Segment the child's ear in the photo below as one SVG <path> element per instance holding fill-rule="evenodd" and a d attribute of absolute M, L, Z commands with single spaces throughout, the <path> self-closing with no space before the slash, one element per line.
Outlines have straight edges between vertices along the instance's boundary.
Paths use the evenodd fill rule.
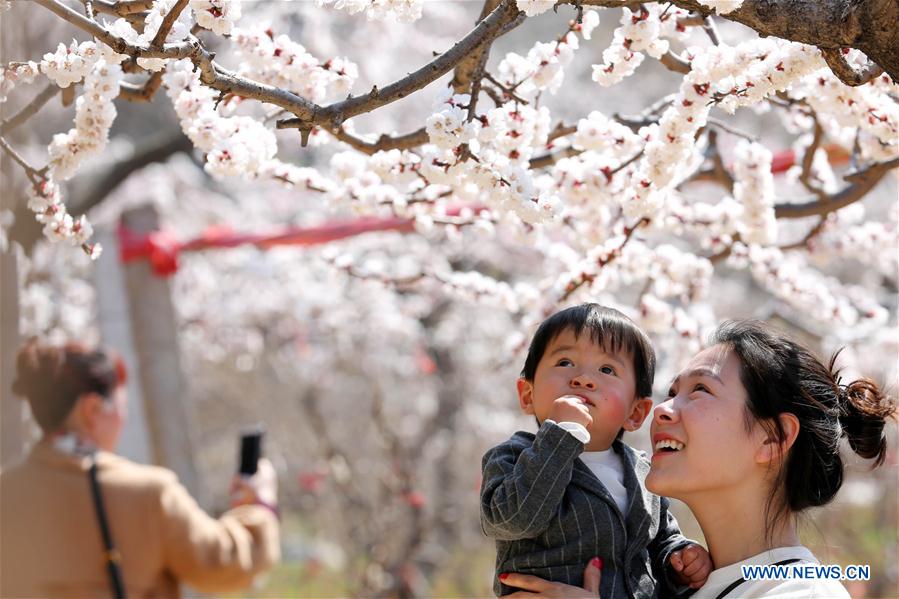
<path fill-rule="evenodd" d="M 517 388 L 521 410 L 526 414 L 534 414 L 533 397 L 533 384 L 524 378 L 519 378 L 517 381 Z"/>
<path fill-rule="evenodd" d="M 630 414 L 623 424 L 623 428 L 630 432 L 638 430 L 642 425 L 647 416 L 649 415 L 653 407 L 653 402 L 651 398 L 645 397 L 636 399 L 633 404 Z"/>
<path fill-rule="evenodd" d="M 798 436 L 800 425 L 798 418 L 792 413 L 785 412 L 778 416 L 784 434 L 784 438 L 783 442 L 779 442 L 774 432 L 756 423 L 759 428 L 761 439 L 761 444 L 757 447 L 756 462 L 760 464 L 766 464 L 779 459 L 786 455 Z"/>

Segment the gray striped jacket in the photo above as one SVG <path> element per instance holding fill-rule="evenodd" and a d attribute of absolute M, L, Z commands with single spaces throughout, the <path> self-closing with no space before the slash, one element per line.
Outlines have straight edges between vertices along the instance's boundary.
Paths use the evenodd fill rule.
<path fill-rule="evenodd" d="M 513 572 L 535 575 L 552 581 L 582 586 L 584 568 L 591 558 L 598 555 L 603 561 L 600 595 L 603 599 L 635 597 L 671 596 L 688 590 L 670 588 L 665 569 L 670 553 L 689 542 L 681 534 L 675 519 L 668 511 L 668 501 L 646 491 L 643 485 L 650 464 L 645 455 L 616 440 L 612 447 L 622 458 L 628 506 L 626 516 L 621 513 L 607 489 L 578 457 L 585 447 L 579 440 L 550 420 L 543 423 L 537 434 L 517 432 L 512 438 L 487 452 L 482 462 L 481 521 L 484 534 L 495 539 L 497 552 L 494 591 L 498 596 L 516 591 L 498 581 L 498 573 Z"/>

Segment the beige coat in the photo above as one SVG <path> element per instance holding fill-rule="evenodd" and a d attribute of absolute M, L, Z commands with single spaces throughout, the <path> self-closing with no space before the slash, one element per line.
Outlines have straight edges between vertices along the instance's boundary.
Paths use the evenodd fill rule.
<path fill-rule="evenodd" d="M 279 525 L 272 511 L 260 506 L 242 506 L 226 512 L 218 521 L 204 513 L 169 469 L 140 465 L 110 453 L 100 452 L 97 457 L 99 478 L 114 544 L 121 554 L 123 577 L 128 598 L 179 597 L 179 581 L 201 591 L 210 592 L 240 589 L 250 583 L 255 575 L 279 560 Z M 0 594 L 1 598 L 66 597 L 111 597 L 112 591 L 88 480 L 89 459 L 62 453 L 45 440 L 38 444 L 24 462 L 0 474 Z"/>

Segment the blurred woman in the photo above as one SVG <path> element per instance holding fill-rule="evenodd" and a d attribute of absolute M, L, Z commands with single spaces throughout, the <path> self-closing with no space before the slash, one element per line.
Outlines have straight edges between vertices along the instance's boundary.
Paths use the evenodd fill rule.
<path fill-rule="evenodd" d="M 845 438 L 853 452 L 879 466 L 887 454 L 885 424 L 896 415 L 896 406 L 872 380 L 858 379 L 845 384 L 834 367 L 835 355 L 826 366 L 813 353 L 760 322 L 746 321 L 723 324 L 712 337 L 712 346 L 696 355 L 672 383 L 667 399 L 655 408 L 650 432 L 654 450 L 646 485 L 652 493 L 681 499 L 691 510 L 702 528 L 715 569 L 693 599 L 850 597 L 837 580 L 807 578 L 744 580 L 742 566 L 802 565 L 819 563 L 816 557 L 800 542 L 796 520 L 805 510 L 830 503 L 842 485 L 844 472 L 839 443 Z M 517 574 L 510 574 L 503 583 L 546 596 L 563 597 L 583 596 L 585 591 Z M 596 589 L 598 573 L 593 572 L 589 579 Z"/>
<path fill-rule="evenodd" d="M 235 480 L 232 485 L 234 507 L 216 520 L 202 510 L 170 470 L 137 464 L 113 454 L 126 419 L 125 370 L 122 361 L 101 350 L 92 350 L 75 343 L 55 348 L 31 339 L 17 355 L 17 375 L 12 391 L 26 399 L 44 435 L 24 461 L 0 474 L 0 597 L 178 597 L 181 582 L 203 592 L 234 590 L 250 585 L 255 575 L 279 560 L 279 526 L 276 514 L 276 478 L 270 463 L 262 459 L 255 477 Z"/>

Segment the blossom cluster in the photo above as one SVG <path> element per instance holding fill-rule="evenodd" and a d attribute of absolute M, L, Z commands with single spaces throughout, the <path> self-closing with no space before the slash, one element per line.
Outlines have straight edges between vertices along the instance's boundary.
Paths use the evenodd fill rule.
<path fill-rule="evenodd" d="M 734 149 L 734 184 L 733 189 L 734 197 L 743 207 L 739 232 L 744 243 L 765 245 L 773 243 L 777 238 L 777 224 L 774 209 L 775 192 L 773 176 L 771 172 L 772 152 L 760 143 L 741 140 Z"/>
<path fill-rule="evenodd" d="M 9 94 L 17 83 L 21 83 L 28 84 L 32 83 L 39 73 L 39 64 L 33 61 L 28 61 L 23 63 L 13 63 L 0 67 L 0 103 L 6 102 Z"/>
<path fill-rule="evenodd" d="M 50 178 L 45 178 L 27 187 L 28 208 L 34 212 L 36 220 L 43 225 L 43 235 L 52 242 L 65 241 L 72 245 L 80 245 L 92 259 L 97 259 L 102 251 L 102 246 L 98 243 L 87 245 L 88 240 L 92 235 L 94 230 L 84 214 L 75 219 L 69 214 L 63 201 L 58 184 Z"/>
<path fill-rule="evenodd" d="M 853 326 L 863 321 L 884 322 L 888 316 L 887 311 L 873 299 L 869 293 L 856 286 L 845 286 L 835 278 L 826 276 L 810 267 L 798 253 L 785 254 L 778 248 L 734 243 L 728 262 L 735 266 L 747 265 L 756 280 L 774 295 L 793 307 L 798 313 L 810 316 L 822 322 L 843 326 Z"/>
<path fill-rule="evenodd" d="M 654 5 L 648 8 L 643 6 L 636 12 L 624 7 L 621 22 L 621 26 L 615 30 L 611 44 L 603 52 L 603 64 L 593 65 L 593 80 L 604 86 L 610 86 L 619 82 L 624 78 L 631 75 L 644 60 L 644 52 L 655 58 L 661 57 L 669 48 L 668 40 L 660 39 L 661 28 L 658 16 L 661 8 Z"/>
<path fill-rule="evenodd" d="M 212 175 L 222 177 L 241 175 L 249 177 L 256 176 L 269 161 L 273 160 L 277 151 L 277 143 L 274 132 L 258 120 L 248 116 L 223 117 L 217 113 L 214 91 L 201 84 L 198 73 L 194 72 L 189 59 L 169 63 L 163 80 L 185 133 L 199 150 L 206 152 L 206 170 Z"/>
<path fill-rule="evenodd" d="M 96 43 L 89 41 L 78 43 L 74 40 L 71 45 L 67 46 L 60 42 L 55 53 L 45 53 L 40 64 L 40 71 L 61 88 L 66 88 L 73 84 L 81 81 L 93 68 L 99 58 L 99 53 L 107 46 L 103 45 L 98 48 Z"/>
<path fill-rule="evenodd" d="M 241 16 L 241 0 L 190 0 L 189 5 L 195 16 L 196 21 L 199 26 L 221 35 L 229 35 L 234 24 Z"/>
<path fill-rule="evenodd" d="M 328 97 L 341 97 L 347 94 L 358 77 L 357 65 L 344 58 L 335 57 L 322 62 L 306 50 L 302 45 L 295 42 L 285 35 L 276 35 L 271 28 L 260 25 L 249 28 L 235 28 L 231 38 L 235 45 L 240 63 L 238 73 L 253 80 L 291 91 L 314 102 L 320 102 Z"/>
<path fill-rule="evenodd" d="M 364 12 L 368 19 L 381 21 L 390 20 L 407 23 L 413 22 L 421 18 L 424 0 L 316 0 L 317 6 L 325 6 L 331 4 L 338 10 L 345 10 L 350 14 Z"/>
<path fill-rule="evenodd" d="M 885 83 L 879 78 L 881 85 L 869 85 L 850 87 L 843 84 L 827 68 L 806 76 L 793 93 L 797 97 L 805 100 L 818 114 L 822 126 L 837 139 L 841 138 L 839 129 L 845 129 L 853 135 L 857 132 L 859 146 L 866 159 L 874 161 L 885 161 L 899 156 L 899 102 L 895 98 L 899 86 Z"/>
<path fill-rule="evenodd" d="M 61 181 L 70 179 L 84 161 L 101 153 L 106 146 L 110 129 L 117 113 L 113 101 L 118 94 L 123 75 L 121 67 L 117 64 L 108 64 L 103 60 L 99 60 L 84 80 L 84 92 L 76 101 L 75 127 L 66 133 L 59 133 L 54 136 L 48 148 L 50 160 L 49 168 L 53 178 Z"/>
<path fill-rule="evenodd" d="M 785 89 L 794 81 L 820 68 L 824 62 L 817 49 L 801 44 L 770 39 L 759 39 L 732 47 L 716 46 L 702 50 L 692 48 L 687 50 L 691 60 L 691 71 L 685 76 L 679 91 L 657 125 L 646 126 L 640 131 L 647 141 L 636 179 L 635 192 L 632 202 L 636 203 L 635 212 L 648 215 L 662 204 L 658 192 L 679 183 L 702 159 L 694 137 L 699 128 L 706 124 L 710 108 L 714 103 L 727 112 L 733 112 L 736 108 L 757 103 L 772 93 Z"/>

